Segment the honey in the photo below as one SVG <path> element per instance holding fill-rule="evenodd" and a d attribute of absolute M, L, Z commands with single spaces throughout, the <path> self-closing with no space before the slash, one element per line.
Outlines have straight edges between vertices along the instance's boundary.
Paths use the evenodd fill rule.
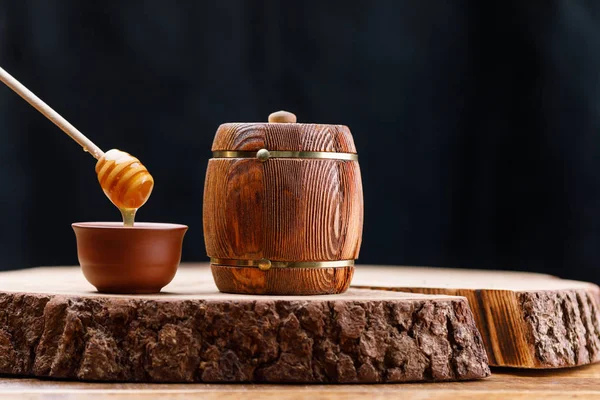
<path fill-rule="evenodd" d="M 142 206 L 146 203 L 152 191 L 154 184 L 154 180 L 144 165 L 136 158 L 125 152 L 115 149 L 106 152 L 98 161 L 95 168 L 99 182 L 105 194 L 111 201 L 121 212 L 123 220 L 125 226 L 133 226 L 136 212 Z"/>

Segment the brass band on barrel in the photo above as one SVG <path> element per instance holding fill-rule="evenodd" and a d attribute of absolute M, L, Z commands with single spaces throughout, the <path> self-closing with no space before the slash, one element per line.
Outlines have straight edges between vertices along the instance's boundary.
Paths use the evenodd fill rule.
<path fill-rule="evenodd" d="M 257 158 L 263 162 L 270 158 L 295 158 L 318 159 L 345 160 L 348 161 L 358 161 L 358 154 L 352 153 L 329 152 L 311 151 L 270 151 L 265 149 L 261 149 L 258 151 L 213 151 L 213 158 Z"/>
<path fill-rule="evenodd" d="M 214 258 L 210 259 L 211 264 L 223 265 L 224 266 L 247 267 L 255 267 L 264 270 L 268 270 L 272 268 L 337 268 L 354 266 L 354 260 L 322 261 L 309 261 L 295 262 L 273 261 L 267 259 L 253 260 L 225 259 Z"/>

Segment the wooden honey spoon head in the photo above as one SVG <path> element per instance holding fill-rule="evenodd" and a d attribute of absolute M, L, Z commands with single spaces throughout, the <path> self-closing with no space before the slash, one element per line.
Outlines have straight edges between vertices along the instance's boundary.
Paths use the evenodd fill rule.
<path fill-rule="evenodd" d="M 126 225 L 133 225 L 133 218 L 137 209 L 144 205 L 150 196 L 154 185 L 153 178 L 144 165 L 136 158 L 125 152 L 116 149 L 112 149 L 103 154 L 98 160 L 96 167 L 96 171 L 99 182 L 104 192 L 114 205 L 121 210 Z M 131 217 L 131 221 L 127 220 Z"/>

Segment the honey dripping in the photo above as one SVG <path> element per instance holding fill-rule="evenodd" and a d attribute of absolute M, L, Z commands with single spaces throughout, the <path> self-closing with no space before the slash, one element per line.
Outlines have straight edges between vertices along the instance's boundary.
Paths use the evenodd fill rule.
<path fill-rule="evenodd" d="M 125 152 L 115 149 L 106 152 L 98 161 L 95 167 L 99 182 L 105 194 L 120 211 L 122 215 L 123 221 L 125 226 L 133 226 L 136 212 L 148 199 L 153 189 L 154 181 L 151 175 L 141 162 L 136 158 Z"/>

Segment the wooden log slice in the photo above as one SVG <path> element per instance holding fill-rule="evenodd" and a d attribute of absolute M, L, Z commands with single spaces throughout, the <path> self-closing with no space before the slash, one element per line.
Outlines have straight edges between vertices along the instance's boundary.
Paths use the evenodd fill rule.
<path fill-rule="evenodd" d="M 286 382 L 309 383 L 439 381 L 475 379 L 489 376 L 489 370 L 483 345 L 465 298 L 440 295 L 431 296 L 384 291 L 351 289 L 342 295 L 287 297 L 238 295 L 219 293 L 214 285 L 208 265 L 180 269 L 174 281 L 159 295 L 99 295 L 84 279 L 78 267 L 41 268 L 0 273 L 0 374 L 97 381 L 146 382 Z"/>
<path fill-rule="evenodd" d="M 561 279 L 548 275 L 522 272 L 470 270 L 415 267 L 378 267 L 358 266 L 356 270 L 353 287 L 384 289 L 403 292 L 456 295 L 467 298 L 484 341 L 490 365 L 524 368 L 554 368 L 569 367 L 593 363 L 600 361 L 600 288 L 595 284 Z"/>

